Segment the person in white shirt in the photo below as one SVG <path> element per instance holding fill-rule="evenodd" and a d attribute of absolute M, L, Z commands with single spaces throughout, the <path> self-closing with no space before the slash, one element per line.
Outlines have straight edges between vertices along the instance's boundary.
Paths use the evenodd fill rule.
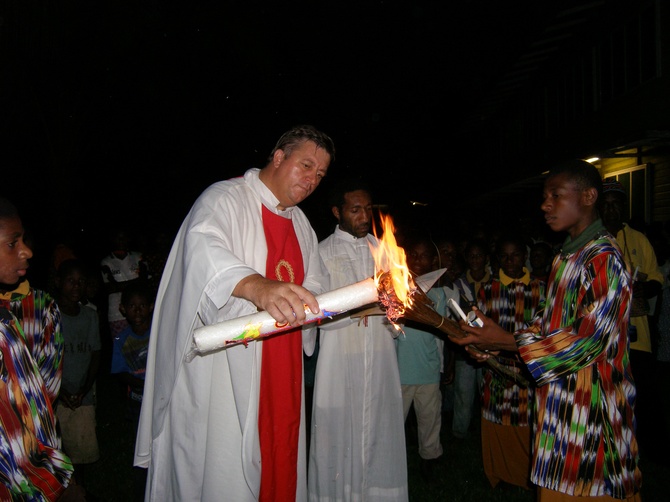
<path fill-rule="evenodd" d="M 315 295 L 329 289 L 328 276 L 318 252 L 318 239 L 305 214 L 296 206 L 315 190 L 327 172 L 335 151 L 331 138 L 311 126 L 297 126 L 280 137 L 264 169 L 251 168 L 242 176 L 210 185 L 197 199 L 178 232 L 163 272 L 155 304 L 134 465 L 148 468 L 146 500 L 163 502 L 192 500 L 249 502 L 260 500 L 305 501 L 307 497 L 304 396 L 302 356 L 315 348 L 316 328 L 302 331 L 307 307 L 313 314 L 320 311 Z M 280 324 L 289 324 L 296 329 L 255 342 L 188 359 L 195 328 L 266 310 Z"/>
<path fill-rule="evenodd" d="M 316 367 L 313 402 L 308 483 L 310 501 L 407 501 L 408 495 L 405 435 L 402 397 L 394 339 L 399 333 L 383 315 L 361 316 L 355 312 L 343 314 L 321 325 L 320 346 Z M 370 248 L 378 245 L 377 239 L 370 234 L 372 219 L 372 201 L 370 191 L 363 182 L 355 179 L 346 179 L 335 185 L 328 203 L 338 223 L 331 235 L 319 243 L 319 251 L 329 272 L 331 288 L 340 288 L 374 276 L 375 266 Z"/>

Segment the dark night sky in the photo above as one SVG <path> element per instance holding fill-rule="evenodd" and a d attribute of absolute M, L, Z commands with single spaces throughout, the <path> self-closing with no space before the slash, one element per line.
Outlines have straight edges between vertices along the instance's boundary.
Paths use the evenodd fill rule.
<path fill-rule="evenodd" d="M 177 226 L 198 194 L 212 182 L 241 174 L 250 166 L 261 167 L 278 136 L 295 123 L 312 123 L 329 133 L 337 143 L 338 159 L 331 169 L 331 179 L 342 173 L 364 173 L 378 185 L 378 203 L 412 199 L 441 204 L 464 196 L 463 182 L 474 174 L 459 134 L 466 114 L 526 45 L 558 2 L 473 0 L 458 3 L 440 1 L 298 2 L 99 1 L 70 0 L 39 10 L 19 2 L 2 18 L 0 105 L 3 110 L 0 127 L 10 183 L 1 192 L 27 206 L 35 215 L 49 214 L 48 226 L 95 226 L 122 216 L 141 229 L 163 222 L 169 227 Z M 326 190 L 317 193 L 305 210 L 316 212 Z"/>

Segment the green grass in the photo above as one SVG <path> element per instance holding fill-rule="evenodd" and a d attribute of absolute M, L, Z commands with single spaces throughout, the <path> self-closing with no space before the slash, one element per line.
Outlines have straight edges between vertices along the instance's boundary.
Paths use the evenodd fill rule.
<path fill-rule="evenodd" d="M 416 437 L 411 424 L 407 428 L 407 454 L 410 502 L 429 502 L 433 501 L 448 502 L 531 502 L 535 500 L 534 493 L 517 488 L 491 488 L 484 474 L 481 461 L 478 420 L 477 416 L 470 438 L 466 440 L 456 440 L 449 434 L 450 424 L 448 416 L 442 428 L 442 439 L 444 454 L 436 472 L 436 482 L 427 485 L 420 476 Z M 133 425 L 124 418 L 125 407 L 123 395 L 118 386 L 109 376 L 103 375 L 98 380 L 98 437 L 101 453 L 101 459 L 90 467 L 86 484 L 89 491 L 104 502 L 133 502 L 133 476 L 132 459 L 134 439 Z M 643 477 L 642 497 L 648 502 L 667 499 L 667 487 L 665 483 L 670 477 L 670 467 L 651 462 L 642 457 L 641 462 Z"/>

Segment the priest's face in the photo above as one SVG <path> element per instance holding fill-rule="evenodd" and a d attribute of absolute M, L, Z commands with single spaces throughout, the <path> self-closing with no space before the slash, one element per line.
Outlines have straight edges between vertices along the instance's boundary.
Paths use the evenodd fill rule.
<path fill-rule="evenodd" d="M 340 229 L 358 238 L 364 237 L 370 232 L 372 217 L 372 204 L 370 194 L 364 190 L 357 190 L 344 194 L 344 203 L 343 208 L 333 207 L 333 213 L 338 220 Z"/>
<path fill-rule="evenodd" d="M 313 141 L 306 141 L 294 147 L 288 155 L 282 150 L 277 150 L 267 171 L 267 176 L 260 176 L 263 181 L 279 200 L 278 208 L 282 210 L 299 204 L 313 192 L 325 176 L 330 162 L 330 156 L 327 151 L 319 147 Z"/>

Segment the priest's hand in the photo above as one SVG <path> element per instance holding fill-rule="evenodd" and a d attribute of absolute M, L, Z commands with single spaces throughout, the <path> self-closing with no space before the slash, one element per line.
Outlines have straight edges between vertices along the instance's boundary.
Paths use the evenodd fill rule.
<path fill-rule="evenodd" d="M 276 281 L 265 278 L 258 274 L 253 274 L 242 279 L 235 287 L 233 291 L 233 296 L 249 300 L 261 310 L 265 310 L 280 324 L 286 324 L 296 327 L 302 325 L 306 318 L 305 307 L 308 307 L 313 314 L 317 314 L 320 310 L 317 300 L 311 292 L 303 287 L 293 283 Z"/>

